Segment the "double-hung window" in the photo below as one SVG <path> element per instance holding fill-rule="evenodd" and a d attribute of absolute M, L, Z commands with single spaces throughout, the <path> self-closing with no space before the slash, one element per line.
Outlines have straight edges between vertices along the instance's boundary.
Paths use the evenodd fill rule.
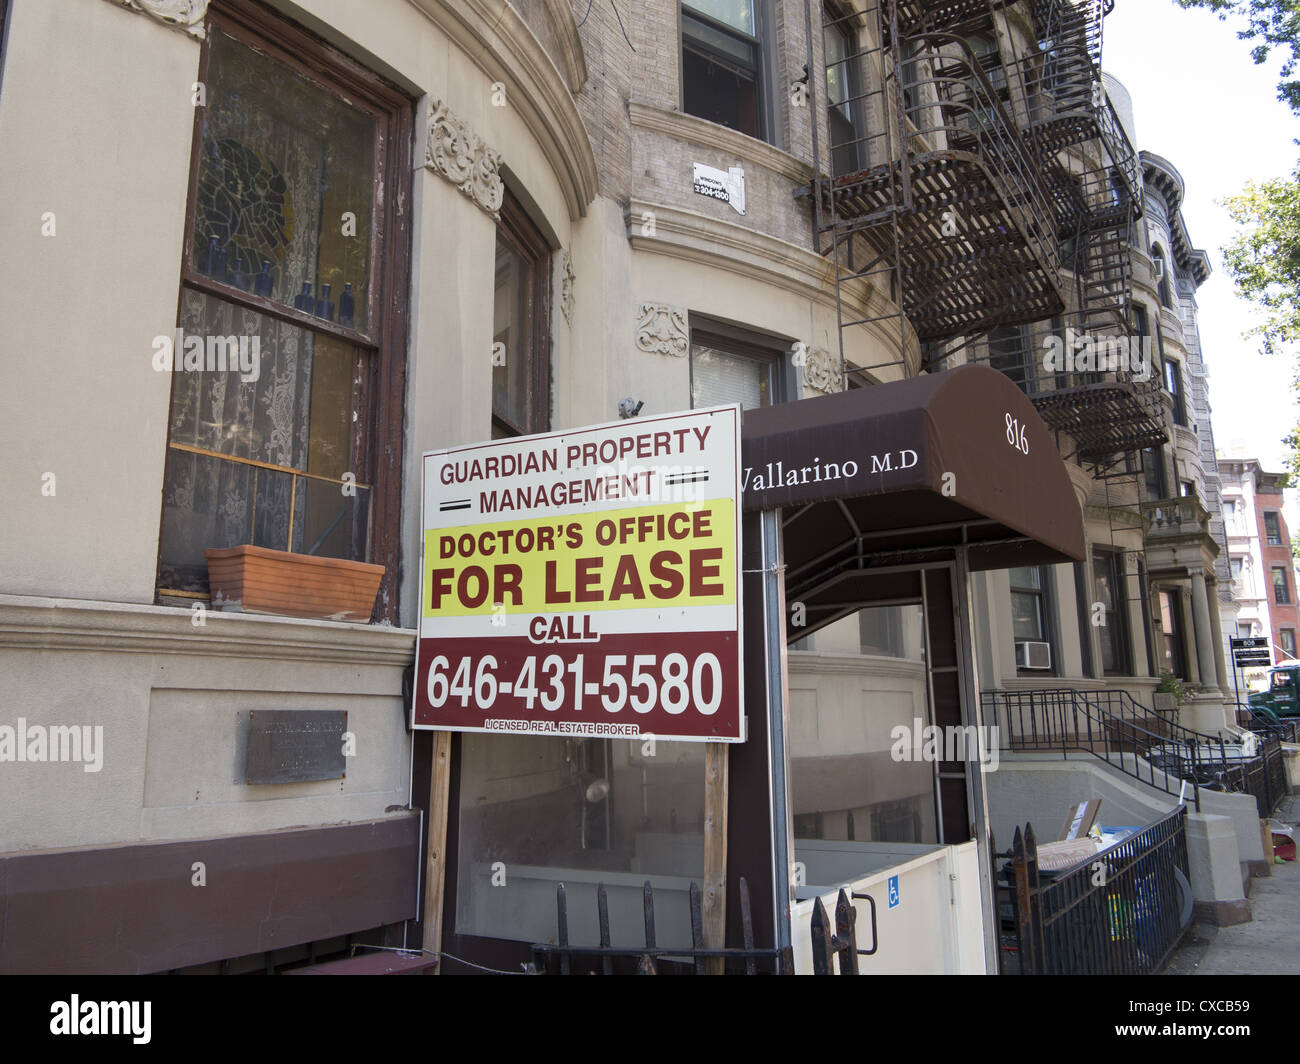
<path fill-rule="evenodd" d="M 1146 448 L 1142 453 L 1142 462 L 1143 482 L 1147 500 L 1151 501 L 1163 499 L 1165 495 L 1165 478 L 1163 449 L 1158 447 Z"/>
<path fill-rule="evenodd" d="M 1282 546 L 1279 516 L 1277 512 L 1266 512 L 1264 515 L 1266 534 L 1267 546 Z"/>
<path fill-rule="evenodd" d="M 388 565 L 388 611 L 394 608 L 400 489 L 405 332 L 404 306 L 407 221 L 394 208 L 410 180 L 411 104 L 396 91 L 292 24 L 249 4 L 230 2 L 210 19 L 199 72 L 205 95 L 196 117 L 177 329 L 172 340 L 172 391 L 157 582 L 159 598 L 204 598 L 209 593 L 204 550 L 245 544 Z"/>
<path fill-rule="evenodd" d="M 1274 601 L 1278 604 L 1291 604 L 1290 589 L 1286 567 L 1271 567 L 1272 581 L 1274 592 Z"/>
<path fill-rule="evenodd" d="M 1095 605 L 1101 605 L 1101 618 L 1104 622 L 1099 628 L 1103 670 L 1105 674 L 1131 675 L 1131 666 L 1128 637 L 1126 580 L 1120 553 L 1094 551 L 1093 560 Z"/>
<path fill-rule="evenodd" d="M 866 164 L 863 113 L 865 103 L 853 16 L 842 12 L 828 4 L 824 7 L 823 32 L 827 100 L 827 114 L 832 172 L 836 177 L 862 170 Z"/>
<path fill-rule="evenodd" d="M 1022 391 L 1028 391 L 1032 381 L 1026 326 L 998 326 L 989 333 L 988 339 L 989 365 L 1010 377 Z"/>
<path fill-rule="evenodd" d="M 1013 636 L 1015 643 L 1033 642 L 1052 643 L 1051 601 L 1048 591 L 1047 569 L 1043 567 L 1021 567 L 1010 570 L 1010 576 Z M 1051 666 L 1054 670 L 1057 664 L 1053 654 Z"/>
<path fill-rule="evenodd" d="M 720 124 L 759 139 L 768 137 L 763 67 L 762 28 L 763 0 L 693 0 L 681 5 L 680 17 L 682 44 L 682 105 L 685 112 Z"/>

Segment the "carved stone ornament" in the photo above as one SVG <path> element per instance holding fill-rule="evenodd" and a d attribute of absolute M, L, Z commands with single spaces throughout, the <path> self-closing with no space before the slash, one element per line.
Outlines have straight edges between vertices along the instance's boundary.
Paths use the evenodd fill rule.
<path fill-rule="evenodd" d="M 110 0 L 128 9 L 146 14 L 168 26 L 179 30 L 201 40 L 205 35 L 203 23 L 207 12 L 208 0 Z"/>
<path fill-rule="evenodd" d="M 566 322 L 572 324 L 572 315 L 574 304 L 574 285 L 575 279 L 570 252 L 566 248 L 562 253 L 560 259 L 561 306 Z"/>
<path fill-rule="evenodd" d="M 425 166 L 442 175 L 481 208 L 498 220 L 505 190 L 500 177 L 501 156 L 482 142 L 479 137 L 440 100 L 434 99 L 431 103 L 428 126 Z"/>
<path fill-rule="evenodd" d="M 689 333 L 686 313 L 684 309 L 661 304 L 641 303 L 638 308 L 638 319 L 635 337 L 635 345 L 638 351 L 681 357 L 687 356 L 689 349 Z"/>
<path fill-rule="evenodd" d="M 841 391 L 842 375 L 838 359 L 827 348 L 815 347 L 808 350 L 804 367 L 804 382 L 807 387 L 826 393 L 835 393 Z"/>

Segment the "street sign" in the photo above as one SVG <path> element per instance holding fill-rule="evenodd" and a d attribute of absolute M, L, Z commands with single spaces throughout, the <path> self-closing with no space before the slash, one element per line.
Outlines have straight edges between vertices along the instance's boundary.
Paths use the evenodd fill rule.
<path fill-rule="evenodd" d="M 500 733 L 743 742 L 739 493 L 740 407 L 733 405 L 430 452 L 423 456 L 423 548 L 420 619 L 412 718 L 414 728 Z"/>

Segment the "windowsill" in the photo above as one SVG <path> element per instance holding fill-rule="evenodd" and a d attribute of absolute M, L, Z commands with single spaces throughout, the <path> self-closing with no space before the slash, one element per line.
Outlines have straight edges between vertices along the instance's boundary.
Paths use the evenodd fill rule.
<path fill-rule="evenodd" d="M 652 105 L 630 101 L 628 105 L 630 126 L 660 133 L 761 166 L 797 183 L 806 183 L 811 180 L 812 168 L 810 164 L 767 142 L 697 116 Z"/>
<path fill-rule="evenodd" d="M 57 650 L 105 651 L 272 660 L 293 659 L 403 666 L 411 663 L 418 632 L 386 625 L 302 619 L 206 610 L 200 615 L 188 608 L 129 603 L 0 594 L 0 646 Z M 194 624 L 197 615 L 204 623 Z"/>

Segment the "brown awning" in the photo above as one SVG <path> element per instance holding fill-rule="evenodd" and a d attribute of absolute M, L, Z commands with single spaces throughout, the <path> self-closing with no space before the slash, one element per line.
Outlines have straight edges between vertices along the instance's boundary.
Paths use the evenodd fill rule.
<path fill-rule="evenodd" d="M 742 497 L 745 510 L 784 509 L 787 572 L 810 569 L 821 558 L 831 567 L 850 564 L 862 569 L 868 557 L 968 545 L 971 569 L 992 569 L 1083 560 L 1085 544 L 1080 504 L 1051 433 L 1024 394 L 1007 376 L 986 366 L 967 365 L 950 371 L 744 412 L 742 432 Z"/>

